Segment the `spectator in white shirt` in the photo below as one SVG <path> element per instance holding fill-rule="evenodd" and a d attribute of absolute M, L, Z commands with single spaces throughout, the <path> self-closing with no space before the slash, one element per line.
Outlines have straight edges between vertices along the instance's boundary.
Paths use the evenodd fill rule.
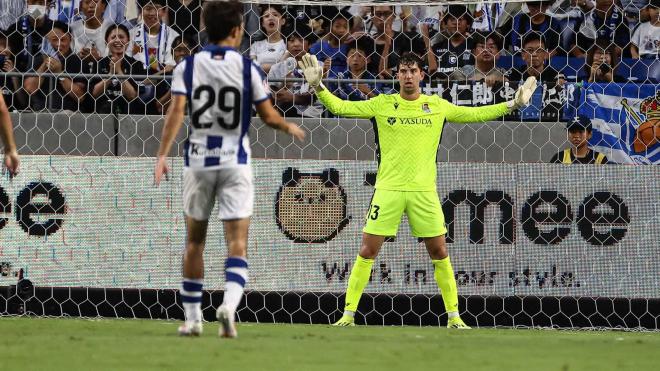
<path fill-rule="evenodd" d="M 660 58 L 660 0 L 651 0 L 649 5 L 646 8 L 650 18 L 648 22 L 641 23 L 633 30 L 630 49 L 632 57 L 636 59 L 645 58 L 655 59 Z"/>
<path fill-rule="evenodd" d="M 80 9 L 85 18 L 73 22 L 70 27 L 74 43 L 74 52 L 87 64 L 96 62 L 107 55 L 105 36 L 106 31 L 112 22 L 104 21 L 103 15 L 108 5 L 108 0 L 81 0 Z"/>
<path fill-rule="evenodd" d="M 272 65 L 280 61 L 282 57 L 287 50 L 286 44 L 282 35 L 282 28 L 286 22 L 283 10 L 281 6 L 268 4 L 262 8 L 261 17 L 261 25 L 263 33 L 266 35 L 266 39 L 258 41 L 253 43 L 250 49 L 250 58 L 259 63 L 264 72 L 268 73 Z"/>
<path fill-rule="evenodd" d="M 172 46 L 174 41 L 179 35 L 176 31 L 162 22 L 161 17 L 165 8 L 165 0 L 140 0 L 142 22 L 140 23 L 130 31 L 131 44 L 128 50 L 129 55 L 138 60 L 144 63 L 144 67 L 151 73 L 167 73 L 171 72 L 176 64 L 173 57 L 172 50 Z"/>

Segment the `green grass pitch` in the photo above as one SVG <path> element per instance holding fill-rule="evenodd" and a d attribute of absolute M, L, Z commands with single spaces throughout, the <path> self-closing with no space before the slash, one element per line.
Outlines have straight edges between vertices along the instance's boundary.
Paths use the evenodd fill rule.
<path fill-rule="evenodd" d="M 216 323 L 206 323 L 204 336 L 197 338 L 181 338 L 175 335 L 178 322 L 155 320 L 73 319 L 0 317 L 0 366 L 6 370 L 265 370 L 469 370 L 658 370 L 660 366 L 660 333 L 649 333 L 610 331 L 568 331 L 546 330 L 482 329 L 462 331 L 431 327 L 397 327 L 359 326 L 351 328 L 338 328 L 322 325 L 257 324 L 243 323 L 239 325 L 239 339 L 218 339 Z"/>

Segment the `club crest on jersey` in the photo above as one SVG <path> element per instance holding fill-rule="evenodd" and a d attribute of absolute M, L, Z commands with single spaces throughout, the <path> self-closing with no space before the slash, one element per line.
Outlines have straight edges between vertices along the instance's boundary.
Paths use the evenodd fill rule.
<path fill-rule="evenodd" d="M 429 103 L 423 103 L 422 106 L 422 110 L 427 113 L 431 113 L 430 106 L 429 108 Z"/>

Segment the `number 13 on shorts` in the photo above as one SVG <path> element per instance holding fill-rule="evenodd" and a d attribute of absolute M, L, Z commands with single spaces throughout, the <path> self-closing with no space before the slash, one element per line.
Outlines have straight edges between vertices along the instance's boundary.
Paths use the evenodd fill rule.
<path fill-rule="evenodd" d="M 434 237 L 446 234 L 445 221 L 437 193 L 433 191 L 396 191 L 376 189 L 372 198 L 366 218 L 363 232 L 380 236 L 396 236 L 402 216 L 407 214 L 412 233 L 416 237 Z"/>

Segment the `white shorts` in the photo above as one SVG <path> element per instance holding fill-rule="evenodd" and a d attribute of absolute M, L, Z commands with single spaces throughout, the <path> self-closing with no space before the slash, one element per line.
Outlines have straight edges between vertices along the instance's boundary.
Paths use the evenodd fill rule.
<path fill-rule="evenodd" d="M 183 200 L 184 214 L 196 220 L 201 221 L 208 220 L 210 216 L 217 197 L 219 208 L 219 219 L 224 220 L 229 220 L 247 218 L 251 216 L 253 212 L 254 193 L 252 171 L 251 166 L 241 166 L 241 167 L 213 170 L 195 170 L 188 168 L 183 168 Z"/>

